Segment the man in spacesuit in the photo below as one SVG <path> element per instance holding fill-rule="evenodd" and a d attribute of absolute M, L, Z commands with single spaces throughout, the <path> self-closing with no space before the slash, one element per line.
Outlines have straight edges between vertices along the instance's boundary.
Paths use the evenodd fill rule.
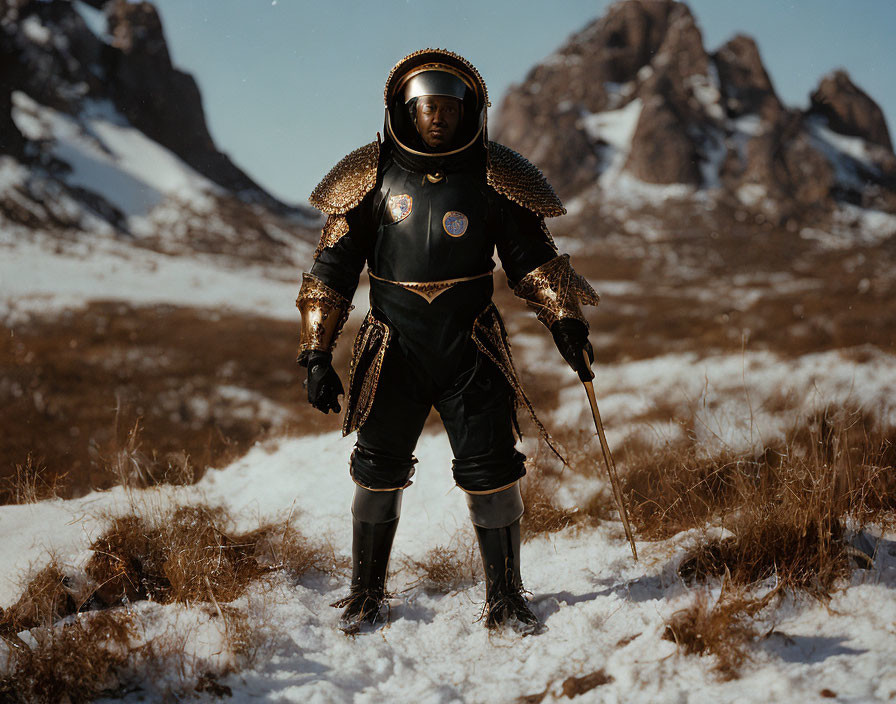
<path fill-rule="evenodd" d="M 328 215 L 310 272 L 305 274 L 297 302 L 302 315 L 299 362 L 308 369 L 308 400 L 322 412 L 340 411 L 341 382 L 331 363 L 333 346 L 348 315 L 363 265 L 370 276 L 370 308 L 353 345 L 343 432 L 359 431 L 349 470 L 356 485 L 353 503 L 353 573 L 350 595 L 341 601 L 343 630 L 355 633 L 363 622 L 376 623 L 386 600 L 387 564 L 400 513 L 403 490 L 410 485 L 416 461 L 412 454 L 431 407 L 439 412 L 454 454 L 452 469 L 455 482 L 465 492 L 481 550 L 486 577 L 485 623 L 489 628 L 508 622 L 532 626 L 538 622 L 523 594 L 519 558 L 519 522 L 524 510 L 518 483 L 525 473 L 524 456 L 515 448 L 516 408 L 524 405 L 545 435 L 517 379 L 501 318 L 492 301 L 496 249 L 514 293 L 527 301 L 551 332 L 561 354 L 582 379 L 591 379 L 588 326 L 579 306 L 599 302 L 596 293 L 570 266 L 568 255 L 559 255 L 543 219 L 566 212 L 539 170 L 514 151 L 486 139 L 487 90 L 477 70 L 463 58 L 449 51 L 428 49 L 408 55 L 393 68 L 385 87 L 385 136 L 347 155 L 313 191 L 310 202 Z"/>

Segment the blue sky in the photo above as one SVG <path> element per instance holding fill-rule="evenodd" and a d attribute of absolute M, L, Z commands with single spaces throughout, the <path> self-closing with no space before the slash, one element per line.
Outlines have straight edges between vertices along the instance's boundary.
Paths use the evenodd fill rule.
<path fill-rule="evenodd" d="M 382 88 L 390 67 L 406 53 L 428 46 L 446 47 L 464 55 L 477 66 L 488 84 L 494 110 L 509 85 L 522 80 L 529 68 L 606 10 L 610 0 L 559 0 L 528 3 L 510 0 L 387 0 L 376 2 L 352 0 L 156 0 L 175 65 L 193 74 L 199 83 L 211 132 L 220 148 L 269 191 L 290 202 L 303 203 L 320 177 L 348 151 L 375 138 L 382 125 Z M 807 106 L 808 96 L 825 73 L 842 66 L 884 109 L 892 136 L 896 117 L 896 84 L 892 38 L 896 33 L 896 2 L 889 0 L 695 0 L 689 2 L 710 52 L 739 32 L 754 37 L 778 94 L 788 106 Z"/>

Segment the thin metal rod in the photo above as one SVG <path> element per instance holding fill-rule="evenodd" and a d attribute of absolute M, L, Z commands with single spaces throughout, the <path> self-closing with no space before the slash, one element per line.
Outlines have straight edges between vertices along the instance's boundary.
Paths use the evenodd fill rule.
<path fill-rule="evenodd" d="M 634 560 L 638 561 L 636 548 L 623 499 L 615 464 L 606 439 L 596 400 L 594 389 L 592 380 L 582 381 L 587 393 L 595 425 L 600 442 L 615 501 L 621 518 L 626 536 L 630 544 Z M 590 369 L 590 361 L 587 354 L 583 349 L 583 356 Z"/>

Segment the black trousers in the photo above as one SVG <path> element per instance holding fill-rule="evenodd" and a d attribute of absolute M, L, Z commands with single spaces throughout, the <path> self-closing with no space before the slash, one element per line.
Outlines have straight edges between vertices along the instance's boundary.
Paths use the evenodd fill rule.
<path fill-rule="evenodd" d="M 391 490 L 407 487 L 417 462 L 413 453 L 429 412 L 434 407 L 439 414 L 448 436 L 454 457 L 452 468 L 455 483 L 466 492 L 490 492 L 510 485 L 525 474 L 524 455 L 515 449 L 513 391 L 503 375 L 489 359 L 480 353 L 471 339 L 463 352 L 458 371 L 447 385 L 438 383 L 403 348 L 398 340 L 394 340 L 386 353 L 370 414 L 358 432 L 358 439 L 351 460 L 351 476 L 356 483 L 373 490 Z"/>

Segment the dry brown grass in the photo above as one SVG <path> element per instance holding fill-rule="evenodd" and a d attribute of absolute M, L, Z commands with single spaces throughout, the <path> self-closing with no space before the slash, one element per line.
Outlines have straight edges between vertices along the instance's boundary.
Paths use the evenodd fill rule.
<path fill-rule="evenodd" d="M 602 669 L 599 669 L 581 676 L 570 676 L 563 680 L 559 694 L 568 698 L 572 699 L 603 685 L 614 682 L 614 678 Z M 550 693 L 554 681 L 550 681 L 542 692 L 518 697 L 515 704 L 541 704 Z"/>
<path fill-rule="evenodd" d="M 448 547 L 438 546 L 428 551 L 422 560 L 408 559 L 405 566 L 417 577 L 407 588 L 423 588 L 426 592 L 447 594 L 455 592 L 475 584 L 482 575 L 482 571 L 478 548 L 460 532 Z"/>
<path fill-rule="evenodd" d="M 94 553 L 86 567 L 87 574 L 97 585 L 94 596 L 103 604 L 118 604 L 125 596 L 128 600 L 149 599 L 162 603 L 207 601 L 227 603 L 243 594 L 250 582 L 272 571 L 286 570 L 297 579 L 308 571 L 333 572 L 336 562 L 331 549 L 313 545 L 290 524 L 266 524 L 249 533 L 236 534 L 224 509 L 201 506 L 184 506 L 150 521 L 140 516 L 129 515 L 112 519 L 109 529 L 91 546 Z"/>
<path fill-rule="evenodd" d="M 566 508 L 559 505 L 556 500 L 556 484 L 545 478 L 541 472 L 533 467 L 521 481 L 520 485 L 525 511 L 521 520 L 521 538 L 525 541 L 542 534 L 557 532 L 568 527 L 580 519 L 579 510 Z"/>
<path fill-rule="evenodd" d="M 14 641 L 18 632 L 39 626 L 49 626 L 62 618 L 75 612 L 80 608 L 82 600 L 78 592 L 72 585 L 55 558 L 50 563 L 30 576 L 20 598 L 11 606 L 6 609 L 0 609 L 0 637 Z"/>
<path fill-rule="evenodd" d="M 123 611 L 86 614 L 59 627 L 41 627 L 30 630 L 31 645 L 20 643 L 10 649 L 11 662 L 6 674 L 0 677 L 0 697 L 10 702 L 57 704 L 66 700 L 76 704 L 92 701 L 100 696 L 122 695 L 123 682 L 120 676 L 127 671 L 134 629 L 133 616 Z"/>
<path fill-rule="evenodd" d="M 59 702 L 66 692 L 73 702 L 90 701 L 97 696 L 118 694 L 131 679 L 152 680 L 155 668 L 169 680 L 177 696 L 193 688 L 221 695 L 226 688 L 216 681 L 223 672 L 202 674 L 197 685 L 191 665 L 189 638 L 176 633 L 150 638 L 134 636 L 140 620 L 114 607 L 145 598 L 161 603 L 205 604 L 209 616 L 217 616 L 230 652 L 244 662 L 253 662 L 264 639 L 258 630 L 263 627 L 243 610 L 228 603 L 244 594 L 250 583 L 280 570 L 295 580 L 310 571 L 329 573 L 343 568 L 329 547 L 313 545 L 288 521 L 264 524 L 249 533 L 237 533 L 224 509 L 201 506 L 184 506 L 147 517 L 134 514 L 111 518 L 107 530 L 92 545 L 93 554 L 82 573 L 68 576 L 56 559 L 30 577 L 18 601 L 0 614 L 0 635 L 9 647 L 12 659 L 0 682 L 0 700 L 31 702 Z"/>
<path fill-rule="evenodd" d="M 118 483 L 118 471 L 136 458 L 140 467 L 139 481 L 182 482 L 199 479 L 208 467 L 218 467 L 241 455 L 259 439 L 282 433 L 297 435 L 338 429 L 341 420 L 331 413 L 325 416 L 310 407 L 295 360 L 298 323 L 251 316 L 184 307 L 162 306 L 137 307 L 113 302 L 93 302 L 85 308 L 0 326 L 0 463 L 0 479 L 14 477 L 16 465 L 26 465 L 29 454 L 40 457 L 46 469 L 42 476 L 52 484 L 52 477 L 68 475 L 61 489 L 65 497 L 79 496 L 94 488 L 106 488 Z M 344 378 L 354 320 L 336 349 L 336 366 Z M 258 398 L 244 402 L 221 393 L 224 387 L 247 390 Z M 285 416 L 277 421 L 268 412 L 260 399 L 275 403 Z M 129 435 L 139 421 L 137 444 L 129 446 Z"/>
<path fill-rule="evenodd" d="M 782 449 L 770 448 L 760 456 L 738 455 L 707 457 L 691 445 L 667 446 L 664 451 L 630 459 L 629 471 L 624 476 L 624 490 L 630 499 L 632 521 L 641 537 L 663 539 L 687 529 L 716 525 L 732 533 L 727 539 L 704 538 L 683 561 L 679 570 L 685 577 L 702 578 L 730 573 L 733 583 L 746 584 L 774 576 L 783 586 L 795 587 L 823 597 L 850 568 L 843 532 L 844 521 L 849 517 L 857 528 L 872 523 L 890 527 L 896 523 L 896 474 L 893 470 L 895 433 L 879 429 L 868 417 L 857 411 L 827 408 L 792 429 Z"/>
<path fill-rule="evenodd" d="M 711 655 L 715 657 L 714 669 L 724 681 L 738 677 L 742 664 L 748 659 L 747 650 L 751 642 L 755 640 L 758 634 L 754 621 L 755 616 L 771 601 L 771 595 L 759 600 L 738 592 L 733 593 L 723 589 L 722 593 L 715 603 L 710 604 L 710 597 L 703 591 L 699 591 L 692 605 L 675 613 L 667 622 L 663 638 L 675 642 L 684 654 Z"/>
<path fill-rule="evenodd" d="M 0 504 L 20 504 L 33 503 L 49 499 L 58 498 L 65 479 L 65 475 L 53 474 L 48 472 L 45 464 L 29 453 L 24 463 L 15 465 L 15 471 L 13 475 L 0 480 Z"/>

